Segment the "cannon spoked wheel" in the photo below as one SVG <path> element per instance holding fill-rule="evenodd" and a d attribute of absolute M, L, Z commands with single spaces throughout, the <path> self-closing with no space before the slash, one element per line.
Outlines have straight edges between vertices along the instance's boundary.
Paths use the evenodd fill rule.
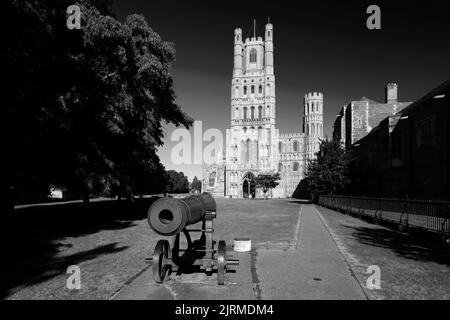
<path fill-rule="evenodd" d="M 220 240 L 218 244 L 217 255 L 217 282 L 219 285 L 223 285 L 225 281 L 226 263 L 226 243 L 224 240 Z"/>
<path fill-rule="evenodd" d="M 166 276 L 168 270 L 166 260 L 170 258 L 169 256 L 170 248 L 169 242 L 166 240 L 159 240 L 155 248 L 153 255 L 152 263 L 152 267 L 154 279 L 156 283 L 163 283 Z"/>

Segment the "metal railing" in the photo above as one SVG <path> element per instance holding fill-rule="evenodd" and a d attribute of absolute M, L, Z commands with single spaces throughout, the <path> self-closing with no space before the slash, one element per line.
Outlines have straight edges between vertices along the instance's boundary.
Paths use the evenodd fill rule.
<path fill-rule="evenodd" d="M 376 220 L 383 220 L 396 223 L 404 227 L 409 227 L 418 228 L 433 232 L 444 234 L 450 234 L 450 201 L 430 200 L 421 200 L 381 198 L 343 196 L 326 196 L 324 195 L 319 197 L 318 203 L 322 206 L 352 214 L 374 218 Z"/>

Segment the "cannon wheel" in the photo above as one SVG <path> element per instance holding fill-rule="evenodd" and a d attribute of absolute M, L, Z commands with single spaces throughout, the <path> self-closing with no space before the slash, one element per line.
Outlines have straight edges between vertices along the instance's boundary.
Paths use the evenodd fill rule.
<path fill-rule="evenodd" d="M 159 240 L 155 248 L 153 255 L 152 264 L 153 276 L 156 283 L 163 283 L 168 270 L 167 266 L 166 261 L 169 257 L 170 247 L 168 240 Z"/>
<path fill-rule="evenodd" d="M 224 240 L 220 240 L 218 244 L 217 257 L 217 282 L 219 285 L 223 285 L 225 281 L 226 263 L 226 243 Z"/>

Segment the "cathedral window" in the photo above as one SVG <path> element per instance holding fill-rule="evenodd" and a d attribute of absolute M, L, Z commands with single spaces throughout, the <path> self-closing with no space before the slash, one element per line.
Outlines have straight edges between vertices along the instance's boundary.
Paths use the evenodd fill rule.
<path fill-rule="evenodd" d="M 298 171 L 299 167 L 299 166 L 298 162 L 294 162 L 293 167 L 293 171 Z"/>
<path fill-rule="evenodd" d="M 262 85 L 259 85 L 258 92 L 260 94 L 262 94 Z"/>
<path fill-rule="evenodd" d="M 244 95 L 247 95 L 247 86 L 244 86 L 243 91 L 244 89 Z"/>
<path fill-rule="evenodd" d="M 281 154 L 282 150 L 282 146 L 283 146 L 282 142 L 279 142 L 279 151 Z"/>
<path fill-rule="evenodd" d="M 248 138 L 246 142 L 245 153 L 245 163 L 249 163 L 250 161 L 250 141 Z"/>
<path fill-rule="evenodd" d="M 250 63 L 256 63 L 257 59 L 257 52 L 255 48 L 253 48 L 252 50 L 251 48 L 250 55 Z"/>
<path fill-rule="evenodd" d="M 251 94 L 254 94 L 255 92 L 255 88 L 252 84 L 251 89 Z"/>
<path fill-rule="evenodd" d="M 316 103 L 316 112 L 319 112 L 319 103 Z"/>
<path fill-rule="evenodd" d="M 210 174 L 209 179 L 209 186 L 212 187 L 215 185 L 216 173 L 217 172 L 214 172 Z"/>
<path fill-rule="evenodd" d="M 244 107 L 243 109 L 244 113 L 243 116 L 244 120 L 246 120 L 248 116 L 247 113 L 247 107 Z"/>
<path fill-rule="evenodd" d="M 258 109 L 258 118 L 261 119 L 263 118 L 263 114 L 261 113 L 263 113 L 263 109 L 262 106 L 259 106 Z"/>
<path fill-rule="evenodd" d="M 294 152 L 298 152 L 299 146 L 298 141 L 294 141 L 293 146 L 293 150 Z"/>
<path fill-rule="evenodd" d="M 251 110 L 251 119 L 252 119 L 256 118 L 254 116 L 255 114 L 254 113 L 255 109 L 252 105 Z"/>

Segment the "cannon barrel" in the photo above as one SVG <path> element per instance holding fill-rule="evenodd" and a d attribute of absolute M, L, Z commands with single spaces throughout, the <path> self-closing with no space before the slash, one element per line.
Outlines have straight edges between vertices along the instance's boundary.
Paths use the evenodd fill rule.
<path fill-rule="evenodd" d="M 206 212 L 216 211 L 216 201 L 208 194 L 200 194 L 186 197 L 182 199 L 178 199 L 167 197 L 159 199 L 150 206 L 148 213 L 148 221 L 151 228 L 158 234 L 167 236 L 174 235 L 181 232 L 185 226 L 196 223 L 204 219 Z"/>

